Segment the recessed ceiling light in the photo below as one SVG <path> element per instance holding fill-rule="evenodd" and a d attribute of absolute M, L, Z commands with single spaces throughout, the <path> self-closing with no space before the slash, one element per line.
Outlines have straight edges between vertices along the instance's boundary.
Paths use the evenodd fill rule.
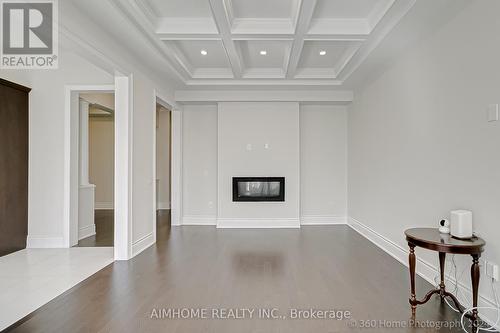
<path fill-rule="evenodd" d="M 322 56 L 326 55 L 327 52 L 325 50 L 321 50 L 319 53 L 320 56 Z"/>
<path fill-rule="evenodd" d="M 260 53 L 260 55 L 267 55 L 267 51 L 265 50 L 261 50 Z"/>
<path fill-rule="evenodd" d="M 206 55 L 209 53 L 207 51 L 203 49 L 203 50 L 200 51 L 201 55 L 205 56 Z"/>

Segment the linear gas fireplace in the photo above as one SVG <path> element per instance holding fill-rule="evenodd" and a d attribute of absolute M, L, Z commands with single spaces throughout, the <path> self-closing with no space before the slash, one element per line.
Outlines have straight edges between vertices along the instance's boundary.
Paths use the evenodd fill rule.
<path fill-rule="evenodd" d="M 233 201 L 245 202 L 268 201 L 285 201 L 285 177 L 233 177 Z"/>

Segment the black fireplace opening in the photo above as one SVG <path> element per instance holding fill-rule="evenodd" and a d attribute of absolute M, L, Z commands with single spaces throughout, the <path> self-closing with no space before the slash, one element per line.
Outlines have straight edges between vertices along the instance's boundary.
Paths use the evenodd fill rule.
<path fill-rule="evenodd" d="M 233 202 L 248 202 L 285 201 L 285 177 L 232 177 L 233 195 Z"/>

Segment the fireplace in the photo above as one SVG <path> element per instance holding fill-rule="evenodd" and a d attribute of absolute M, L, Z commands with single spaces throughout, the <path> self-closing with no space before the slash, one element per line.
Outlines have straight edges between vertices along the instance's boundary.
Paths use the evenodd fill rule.
<path fill-rule="evenodd" d="M 233 202 L 246 202 L 285 201 L 285 177 L 233 177 L 232 185 L 233 187 Z"/>

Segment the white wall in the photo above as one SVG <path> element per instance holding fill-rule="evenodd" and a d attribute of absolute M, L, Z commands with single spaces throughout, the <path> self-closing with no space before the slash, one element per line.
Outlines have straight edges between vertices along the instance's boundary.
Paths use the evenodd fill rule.
<path fill-rule="evenodd" d="M 297 167 L 300 163 L 300 216 L 302 224 L 322 224 L 345 223 L 346 213 L 346 107 L 324 104 L 306 104 L 300 106 L 299 117 L 299 133 L 295 130 L 293 136 L 300 136 L 300 157 L 289 163 Z M 184 105 L 183 116 L 183 224 L 216 224 L 218 199 L 217 191 L 218 187 L 218 119 L 217 104 L 207 105 Z M 250 143 L 248 136 L 241 136 L 246 130 L 236 129 L 235 124 L 246 124 L 244 128 L 262 128 L 261 123 L 270 119 L 267 111 L 262 114 L 253 113 L 250 117 L 255 124 L 250 126 L 250 120 L 243 120 L 242 115 L 234 114 L 235 119 L 227 120 L 227 125 L 235 129 L 231 131 Z M 298 148 L 295 138 L 291 140 L 289 131 L 285 131 L 281 125 L 278 136 L 288 143 L 282 145 L 291 150 Z M 260 205 L 253 203 L 240 204 L 237 210 L 238 218 L 255 218 L 254 212 L 248 212 L 245 207 Z M 263 137 L 256 137 L 251 139 L 258 154 L 262 153 Z M 230 207 L 235 205 L 231 200 L 230 185 L 225 184 L 226 191 L 225 195 Z M 270 159 L 265 154 L 257 159 L 257 163 L 263 164 Z M 248 103 L 235 103 L 236 108 L 229 105 L 231 110 L 246 106 Z M 294 118 L 296 108 L 285 116 Z M 251 173 L 262 172 L 259 166 L 252 169 Z M 224 139 L 224 143 L 234 143 L 235 139 Z M 261 103 L 252 103 L 262 110 L 268 109 L 260 107 Z M 272 203 L 260 203 L 266 207 L 272 207 Z M 299 181 L 290 185 L 299 187 Z M 269 175 L 271 171 L 267 170 L 263 174 Z M 285 167 L 280 171 L 276 173 L 284 173 Z M 280 102 L 270 104 L 280 106 Z M 290 177 L 286 186 L 292 181 Z M 276 148 L 272 143 L 271 149 Z"/>
<path fill-rule="evenodd" d="M 300 105 L 300 172 L 301 224 L 340 223 L 345 223 L 347 214 L 347 169 L 347 106 L 323 105 L 318 104 L 310 105 Z"/>
<path fill-rule="evenodd" d="M 155 196 L 153 167 L 155 130 L 154 123 L 156 99 L 156 93 L 166 102 L 173 102 L 173 89 L 170 81 L 164 77 L 160 80 L 158 74 L 109 34 L 69 1 L 59 2 L 60 36 L 59 70 L 0 70 L 1 77 L 33 88 L 30 97 L 30 119 L 29 210 L 28 247 L 64 247 L 65 203 L 64 183 L 65 109 L 65 85 L 114 85 L 114 75 L 131 77 L 132 95 L 129 99 L 134 102 L 131 109 L 130 136 L 133 140 L 131 152 L 132 166 L 131 171 L 133 195 L 128 199 L 132 205 L 126 214 L 132 213 L 132 225 L 128 228 L 132 232 L 128 245 L 132 249 L 120 257 L 127 258 L 136 254 L 154 243 L 155 218 L 154 205 Z M 71 186 L 76 185 L 75 177 L 71 177 Z M 77 218 L 74 213 L 70 213 L 72 220 Z M 76 156 L 73 149 L 70 156 Z M 72 206 L 76 199 L 71 198 Z M 72 141 L 76 136 L 72 133 Z"/>
<path fill-rule="evenodd" d="M 217 105 L 185 105 L 183 109 L 183 140 L 183 224 L 215 224 L 217 212 Z"/>
<path fill-rule="evenodd" d="M 251 103 L 241 102 L 225 102 L 219 103 L 218 116 L 218 195 L 219 202 L 218 213 L 218 226 L 224 225 L 239 226 L 238 223 L 252 226 L 252 222 L 244 222 L 250 219 L 263 219 L 260 222 L 256 221 L 254 225 L 299 226 L 299 104 L 294 102 L 255 102 Z M 232 177 L 251 177 L 254 176 L 285 177 L 285 202 L 232 202 Z M 252 145 L 251 149 L 247 150 L 247 145 Z M 267 143 L 269 148 L 264 148 Z"/>
<path fill-rule="evenodd" d="M 113 84 L 113 76 L 107 73 L 73 53 L 61 50 L 59 57 L 59 70 L 0 70 L 0 77 L 32 88 L 30 95 L 29 122 L 29 168 L 28 247 L 63 247 L 64 175 L 64 129 L 65 109 L 64 86 L 71 84 L 93 84 L 98 85 Z"/>
<path fill-rule="evenodd" d="M 155 207 L 156 193 L 155 189 L 156 175 L 153 166 L 155 158 L 156 150 L 154 150 L 156 137 L 155 133 L 156 105 L 155 87 L 153 83 L 141 75 L 134 75 L 134 81 L 133 90 L 134 94 L 133 101 L 133 167 L 132 200 L 133 204 L 132 209 L 132 232 L 133 256 L 144 248 L 142 247 L 152 245 L 156 226 L 156 216 Z"/>
<path fill-rule="evenodd" d="M 156 139 L 156 173 L 157 187 L 156 191 L 157 195 L 157 209 L 170 209 L 170 143 L 171 139 L 170 137 L 171 133 L 170 126 L 170 111 L 169 111 L 162 107 L 158 107 L 157 110 Z"/>
<path fill-rule="evenodd" d="M 491 103 L 500 103 L 499 81 L 500 77 L 500 21 L 497 16 L 500 11 L 500 1 L 484 0 L 472 3 L 429 39 L 408 50 L 406 55 L 375 81 L 364 89 L 355 93 L 355 101 L 348 113 L 349 215 L 393 243 L 405 252 L 407 247 L 403 233 L 406 228 L 422 226 L 436 227 L 438 220 L 448 216 L 450 210 L 460 208 L 473 210 L 474 228 L 487 242 L 484 258 L 500 264 L 500 204 L 500 122 L 486 122 L 486 106 Z M 459 256 L 459 272 L 465 269 L 463 287 L 470 287 L 468 268 L 471 262 L 470 257 Z M 437 254 L 417 249 L 417 256 L 437 267 Z M 480 294 L 491 301 L 490 283 L 483 273 Z M 417 269 L 427 267 L 419 263 Z"/>
<path fill-rule="evenodd" d="M 128 32 L 127 39 L 120 39 L 107 32 L 107 27 L 100 26 L 77 7 L 77 2 L 60 1 L 59 8 L 61 23 L 65 28 L 59 30 L 64 32 L 61 40 L 67 43 L 66 47 L 77 50 L 109 72 L 132 77 L 132 119 L 130 119 L 130 135 L 133 142 L 131 152 L 132 164 L 130 169 L 132 174 L 130 205 L 128 212 L 133 220 L 130 228 L 132 248 L 128 256 L 133 256 L 154 243 L 156 222 L 155 205 L 156 192 L 155 190 L 154 157 L 156 153 L 154 146 L 155 139 L 156 95 L 160 96 L 163 101 L 173 104 L 174 99 L 173 80 L 165 76 L 165 71 L 154 68 L 137 55 L 136 50 L 125 44 L 121 44 L 132 40 L 136 43 L 143 43 L 144 39 L 132 23 L 111 17 L 108 23 L 114 26 L 118 25 Z M 86 7 L 99 12 L 91 15 L 97 15 L 108 10 L 116 11 L 117 7 L 113 3 L 94 0 L 92 6 Z M 148 50 L 155 52 L 148 43 L 140 44 Z"/>

